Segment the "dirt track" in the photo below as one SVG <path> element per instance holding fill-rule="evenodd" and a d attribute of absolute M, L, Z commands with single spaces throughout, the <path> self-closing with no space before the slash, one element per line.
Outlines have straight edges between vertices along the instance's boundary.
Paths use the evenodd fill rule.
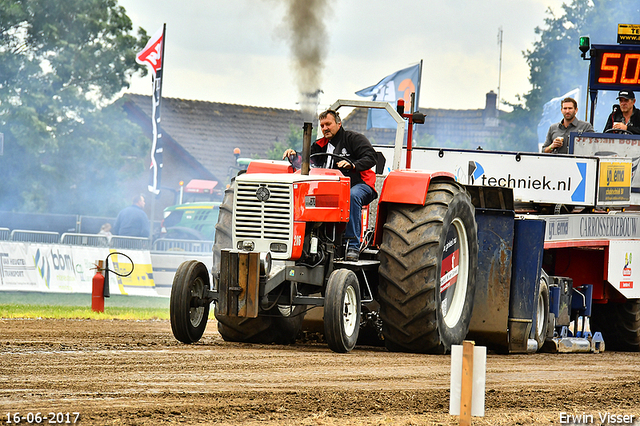
<path fill-rule="evenodd" d="M 234 344 L 223 342 L 210 320 L 204 337 L 198 344 L 186 346 L 173 339 L 168 321 L 26 320 L 0 320 L 0 423 L 7 424 L 7 413 L 80 412 L 80 424 L 108 425 L 113 424 L 144 425 L 169 424 L 274 425 L 458 425 L 458 417 L 448 415 L 450 357 L 390 353 L 381 348 L 358 348 L 346 356 L 332 353 L 324 344 L 313 343 L 279 346 Z M 640 420 L 640 354 L 606 352 L 602 354 L 584 354 L 488 355 L 487 362 L 486 417 L 473 419 L 473 425 L 562 424 L 562 413 L 593 416 L 593 424 L 600 424 L 599 414 L 628 415 Z"/>

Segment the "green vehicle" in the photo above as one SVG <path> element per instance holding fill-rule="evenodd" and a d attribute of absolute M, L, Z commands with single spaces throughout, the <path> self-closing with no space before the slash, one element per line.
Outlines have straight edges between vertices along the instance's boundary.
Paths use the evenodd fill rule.
<path fill-rule="evenodd" d="M 181 182 L 177 198 L 176 205 L 165 208 L 162 222 L 160 238 L 173 239 L 198 240 L 214 241 L 215 227 L 218 221 L 219 208 L 224 194 L 224 188 L 220 188 L 217 181 L 193 179 L 186 186 Z M 229 178 L 246 169 L 248 165 L 253 159 L 239 157 L 240 149 L 234 152 L 237 156 L 235 166 L 229 167 L 228 174 Z"/>
<path fill-rule="evenodd" d="M 214 241 L 215 227 L 218 220 L 220 201 L 213 201 L 220 199 L 220 191 L 216 188 L 217 182 L 213 181 L 199 180 L 193 179 L 184 188 L 181 184 L 179 195 L 178 204 L 165 208 L 163 218 L 161 230 L 161 238 L 176 239 Z"/>

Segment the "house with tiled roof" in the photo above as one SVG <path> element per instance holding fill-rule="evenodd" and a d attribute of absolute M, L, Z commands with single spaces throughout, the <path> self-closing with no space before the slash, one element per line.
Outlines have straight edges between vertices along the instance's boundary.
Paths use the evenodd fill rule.
<path fill-rule="evenodd" d="M 509 128 L 510 124 L 500 119 L 503 113 L 496 108 L 496 94 L 492 91 L 486 94 L 485 108 L 481 109 L 456 110 L 448 109 L 420 108 L 419 111 L 425 115 L 425 124 L 415 125 L 415 131 L 413 135 L 414 145 L 456 148 L 474 149 L 478 147 L 485 149 L 495 147 L 500 140 L 504 138 L 505 130 Z M 394 143 L 395 135 L 395 129 L 367 129 L 367 109 L 356 109 L 343 120 L 346 128 L 365 134 L 374 145 L 385 145 Z"/>
<path fill-rule="evenodd" d="M 293 127 L 301 128 L 304 120 L 299 110 L 292 110 L 169 98 L 163 98 L 161 108 L 161 126 L 164 145 L 162 178 L 161 185 L 163 190 L 156 201 L 156 213 L 161 212 L 163 208 L 175 203 L 175 192 L 179 181 L 187 182 L 192 179 L 216 180 L 222 188 L 237 170 L 234 149 L 239 147 L 242 157 L 265 158 L 276 142 L 285 142 Z M 485 109 L 459 110 L 435 109 L 420 109 L 426 116 L 425 124 L 417 125 L 414 140 L 418 142 L 428 140 L 430 146 L 474 148 L 480 145 L 484 147 L 493 140 L 500 138 L 505 128 L 496 109 L 496 96 L 491 92 L 487 95 Z M 393 144 L 396 129 L 366 129 L 367 113 L 365 109 L 355 109 L 342 119 L 346 129 L 362 132 L 375 144 Z M 151 96 L 129 94 L 124 96 L 120 101 L 131 120 L 140 125 L 151 141 Z M 140 191 L 146 190 L 147 176 L 140 184 Z"/>
<path fill-rule="evenodd" d="M 282 109 L 169 98 L 163 98 L 161 108 L 161 126 L 166 149 L 173 150 L 197 169 L 201 179 L 207 178 L 222 181 L 227 177 L 228 167 L 235 164 L 234 149 L 240 148 L 242 157 L 263 157 L 275 142 L 283 141 L 290 132 L 290 126 L 302 127 L 303 119 L 299 111 Z M 131 117 L 151 134 L 151 97 L 140 95 L 126 95 L 123 107 Z"/>
<path fill-rule="evenodd" d="M 240 156 L 252 158 L 265 158 L 267 151 L 273 148 L 274 143 L 284 141 L 290 133 L 291 126 L 302 128 L 303 120 L 300 111 L 170 98 L 164 97 L 161 103 L 161 129 L 164 148 L 161 181 L 161 193 L 157 201 L 156 211 L 161 211 L 165 207 L 175 203 L 174 197 L 179 181 L 189 182 L 192 178 L 218 181 L 221 188 L 227 183 L 229 176 L 237 173 L 235 148 L 240 148 Z M 120 101 L 122 106 L 132 121 L 141 127 L 150 140 L 152 136 L 151 117 L 151 96 L 127 94 Z M 140 190 L 146 190 L 146 181 Z"/>

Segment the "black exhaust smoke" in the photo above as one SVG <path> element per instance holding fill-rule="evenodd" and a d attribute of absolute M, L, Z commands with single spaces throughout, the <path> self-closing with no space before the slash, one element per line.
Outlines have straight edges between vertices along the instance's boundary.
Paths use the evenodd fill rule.
<path fill-rule="evenodd" d="M 322 74 L 324 67 L 324 59 L 327 52 L 330 38 L 325 25 L 325 20 L 329 19 L 332 13 L 333 7 L 331 0 L 284 0 L 287 9 L 282 34 L 289 45 L 293 56 L 293 64 L 299 95 L 300 107 L 304 121 L 313 121 L 319 103 L 318 98 L 322 92 L 321 87 Z"/>

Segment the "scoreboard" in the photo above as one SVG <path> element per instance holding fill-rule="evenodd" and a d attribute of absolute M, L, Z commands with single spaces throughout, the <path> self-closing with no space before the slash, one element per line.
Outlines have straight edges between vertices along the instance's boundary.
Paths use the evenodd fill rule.
<path fill-rule="evenodd" d="M 640 45 L 597 45 L 593 44 L 591 48 L 590 81 L 590 86 L 592 90 L 613 90 L 618 91 L 623 90 L 640 91 Z"/>

